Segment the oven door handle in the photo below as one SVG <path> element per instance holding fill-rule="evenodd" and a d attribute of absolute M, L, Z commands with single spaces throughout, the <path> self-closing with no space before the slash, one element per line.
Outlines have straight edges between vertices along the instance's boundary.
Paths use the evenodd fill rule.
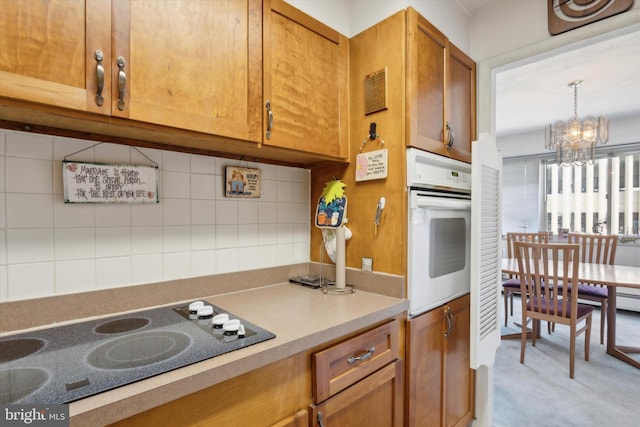
<path fill-rule="evenodd" d="M 468 200 L 461 200 L 438 198 L 417 198 L 417 206 L 421 208 L 449 209 L 464 210 L 471 210 L 471 202 Z"/>

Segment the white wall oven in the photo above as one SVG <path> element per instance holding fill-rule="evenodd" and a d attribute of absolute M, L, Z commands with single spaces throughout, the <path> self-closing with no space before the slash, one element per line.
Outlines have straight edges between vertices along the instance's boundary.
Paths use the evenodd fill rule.
<path fill-rule="evenodd" d="M 407 184 L 409 193 L 408 202 L 408 284 L 409 316 L 415 316 L 470 292 L 470 235 L 471 213 L 471 165 L 466 163 L 409 147 L 407 151 Z"/>

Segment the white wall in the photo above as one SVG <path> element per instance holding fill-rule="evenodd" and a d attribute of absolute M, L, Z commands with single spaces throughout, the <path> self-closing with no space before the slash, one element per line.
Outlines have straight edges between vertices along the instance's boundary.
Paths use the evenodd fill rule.
<path fill-rule="evenodd" d="M 310 171 L 304 169 L 235 161 L 226 159 L 151 149 L 139 149 L 159 165 L 159 187 L 160 203 L 152 205 L 92 204 L 67 204 L 63 203 L 62 159 L 67 155 L 92 146 L 96 142 L 0 130 L 0 301 L 16 300 L 129 285 L 291 264 L 309 261 L 310 227 Z M 224 198 L 224 166 L 237 165 L 260 168 L 262 173 L 262 197 L 253 199 Z M 71 157 L 70 160 L 125 164 L 151 164 L 136 149 L 123 145 L 102 144 Z"/>
<path fill-rule="evenodd" d="M 554 154 L 544 147 L 545 141 L 544 129 L 538 129 L 538 130 L 521 133 L 502 136 L 497 138 L 496 143 L 503 158 L 540 154 L 549 155 Z M 606 145 L 597 147 L 597 151 L 605 150 L 607 146 L 640 142 L 640 117 L 636 116 L 629 116 L 627 117 L 618 117 L 610 119 L 609 132 L 609 140 Z"/>
<path fill-rule="evenodd" d="M 466 53 L 469 53 L 470 27 L 471 18 L 456 0 L 285 0 L 290 4 L 310 15 L 346 36 L 350 38 L 354 36 L 398 11 L 411 6 L 426 18 L 448 37 L 455 45 Z"/>

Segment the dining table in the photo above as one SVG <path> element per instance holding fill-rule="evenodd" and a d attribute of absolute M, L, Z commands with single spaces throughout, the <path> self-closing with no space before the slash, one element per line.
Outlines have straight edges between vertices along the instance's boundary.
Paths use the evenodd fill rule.
<path fill-rule="evenodd" d="M 579 263 L 578 281 L 586 283 L 599 284 L 607 287 L 608 298 L 607 317 L 607 334 L 606 353 L 619 359 L 635 367 L 640 369 L 640 360 L 631 357 L 629 354 L 640 353 L 640 347 L 618 345 L 616 341 L 616 313 L 617 309 L 616 305 L 617 287 L 635 288 L 640 290 L 640 267 L 617 265 L 585 263 Z M 517 275 L 519 271 L 517 259 L 513 258 L 502 258 L 502 272 L 505 274 Z"/>

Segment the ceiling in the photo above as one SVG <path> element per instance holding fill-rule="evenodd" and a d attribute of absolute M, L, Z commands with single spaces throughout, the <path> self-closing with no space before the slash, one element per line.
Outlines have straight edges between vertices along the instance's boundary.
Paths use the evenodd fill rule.
<path fill-rule="evenodd" d="M 542 129 L 549 123 L 559 120 L 566 120 L 573 116 L 574 108 L 574 92 L 567 84 L 576 80 L 584 80 L 583 84 L 578 87 L 577 112 L 581 118 L 589 114 L 596 115 L 604 115 L 610 118 L 640 113 L 640 30 L 549 57 L 498 73 L 496 77 L 496 135 L 504 135 Z"/>
<path fill-rule="evenodd" d="M 563 49 L 562 53 L 544 55 L 543 59 L 532 61 L 520 66 L 499 72 L 496 76 L 496 132 L 498 136 L 544 129 L 547 124 L 560 120 L 566 120 L 573 116 L 574 104 L 573 89 L 567 86 L 571 81 L 580 80 L 585 81 L 578 89 L 577 113 L 580 118 L 586 115 L 605 115 L 610 118 L 640 114 L 640 48 L 640 31 L 636 27 L 636 31 L 593 43 L 582 43 L 578 49 Z M 457 0 L 469 13 L 492 0 Z"/>

